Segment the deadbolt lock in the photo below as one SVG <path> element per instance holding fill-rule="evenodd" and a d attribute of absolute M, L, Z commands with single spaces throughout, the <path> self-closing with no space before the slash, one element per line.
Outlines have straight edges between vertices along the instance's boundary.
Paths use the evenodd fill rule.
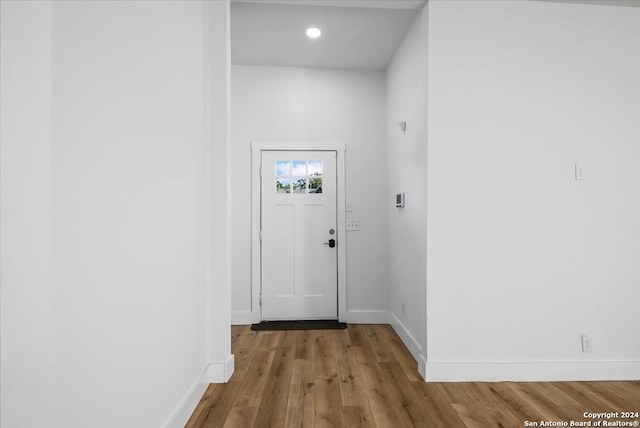
<path fill-rule="evenodd" d="M 334 248 L 336 246 L 336 242 L 335 239 L 331 239 L 327 242 L 323 244 L 326 245 L 328 245 L 330 248 Z"/>

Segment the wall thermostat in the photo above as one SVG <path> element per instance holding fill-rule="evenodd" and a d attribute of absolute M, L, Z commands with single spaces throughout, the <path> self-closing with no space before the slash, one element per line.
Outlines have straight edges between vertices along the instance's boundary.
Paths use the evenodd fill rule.
<path fill-rule="evenodd" d="M 400 208 L 405 206 L 405 197 L 404 193 L 400 193 L 396 194 L 396 204 L 395 206 Z"/>

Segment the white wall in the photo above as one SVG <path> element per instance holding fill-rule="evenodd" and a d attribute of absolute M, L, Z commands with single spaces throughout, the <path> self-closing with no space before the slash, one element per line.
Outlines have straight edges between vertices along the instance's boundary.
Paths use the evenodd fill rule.
<path fill-rule="evenodd" d="M 51 398 L 54 390 L 52 371 L 56 361 L 54 303 L 54 294 L 52 274 L 51 163 L 51 2 L 2 2 L 0 6 L 0 212 L 0 308 L 1 358 L 0 425 L 7 428 L 48 426 L 53 416 L 54 407 Z"/>
<path fill-rule="evenodd" d="M 230 1 L 205 1 L 204 5 L 208 23 L 205 27 L 205 107 L 205 117 L 211 118 L 205 121 L 205 136 L 208 143 L 205 148 L 207 179 L 207 206 L 204 212 L 206 216 L 206 235 L 208 239 L 207 251 L 205 255 L 207 261 L 208 305 L 209 318 L 206 335 L 209 346 L 210 375 L 209 379 L 213 382 L 227 381 L 233 373 L 233 355 L 231 355 L 231 245 L 231 151 L 230 94 L 231 90 L 230 77 Z"/>
<path fill-rule="evenodd" d="M 385 320 L 388 307 L 389 291 L 387 215 L 385 125 L 385 73 L 297 68 L 247 66 L 232 66 L 232 169 L 233 173 L 232 194 L 232 309 L 234 313 L 234 323 L 250 323 L 251 297 L 251 142 L 343 142 L 347 143 L 346 166 L 346 197 L 353 205 L 353 212 L 347 214 L 347 218 L 360 219 L 361 231 L 347 232 L 347 309 L 351 320 Z"/>
<path fill-rule="evenodd" d="M 229 300 L 208 298 L 228 294 L 225 267 L 208 264 L 207 255 L 216 253 L 216 245 L 209 247 L 207 223 L 225 223 L 226 186 L 209 188 L 207 154 L 226 147 L 226 66 L 211 66 L 211 87 L 205 86 L 205 6 L 200 2 L 151 1 L 147 2 L 2 2 L 2 427 L 36 427 L 95 427 L 144 427 L 181 426 L 217 366 L 227 368 L 229 360 Z M 208 11 L 213 29 L 228 28 L 228 2 L 215 2 Z M 212 131 L 205 134 L 205 90 L 223 99 L 223 106 L 211 101 Z M 228 64 L 224 44 L 214 44 L 212 55 L 219 64 Z M 226 176 L 226 160 L 211 162 L 213 167 Z M 223 208 L 207 211 L 210 193 Z"/>
<path fill-rule="evenodd" d="M 397 51 L 387 71 L 387 110 L 388 196 L 386 206 L 389 212 L 390 244 L 390 299 L 391 323 L 417 361 L 421 362 L 420 368 L 423 373 L 426 338 L 426 225 L 427 103 L 427 29 L 428 10 L 426 6 L 415 18 Z M 405 193 L 405 208 L 396 208 L 394 204 L 396 193 Z M 398 124 L 406 120 L 406 132 L 402 132 Z"/>
<path fill-rule="evenodd" d="M 640 296 L 640 128 L 640 9 L 536 2 L 461 2 L 431 1 L 429 8 L 429 63 L 428 252 L 428 378 L 432 380 L 481 379 L 640 379 L 640 312 L 636 309 Z M 593 353 L 581 353 L 581 334 L 591 335 Z M 574 164 L 586 166 L 586 181 L 574 180 Z"/>

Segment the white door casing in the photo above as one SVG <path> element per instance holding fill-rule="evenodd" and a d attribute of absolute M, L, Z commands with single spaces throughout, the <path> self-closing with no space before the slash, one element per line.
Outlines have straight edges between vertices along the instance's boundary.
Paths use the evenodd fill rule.
<path fill-rule="evenodd" d="M 261 276 L 262 320 L 313 319 L 337 319 L 337 250 L 336 151 L 263 151 L 261 170 Z"/>
<path fill-rule="evenodd" d="M 307 152 L 320 151 L 326 151 L 335 152 L 336 158 L 336 221 L 335 234 L 337 243 L 335 248 L 337 256 L 337 319 L 342 322 L 347 322 L 346 255 L 345 222 L 345 193 L 344 189 L 346 144 L 342 143 L 273 143 L 251 142 L 252 166 L 251 243 L 251 322 L 256 323 L 262 321 L 261 301 L 262 282 L 262 256 L 260 236 L 261 232 L 261 204 L 262 184 L 260 174 L 263 153 L 275 151 L 296 151 L 306 153 L 302 160 L 311 159 Z M 329 241 L 325 238 L 322 243 Z M 329 235 L 324 234 L 323 238 Z"/>

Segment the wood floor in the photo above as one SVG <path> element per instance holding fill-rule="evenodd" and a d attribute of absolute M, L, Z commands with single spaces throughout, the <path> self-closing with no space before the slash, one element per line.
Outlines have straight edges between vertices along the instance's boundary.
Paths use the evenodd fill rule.
<path fill-rule="evenodd" d="M 211 427 L 239 428 L 244 427 L 446 427 L 524 427 L 526 422 L 554 422 L 589 421 L 582 415 L 586 412 L 640 412 L 640 382 L 468 383 L 424 383 L 417 372 L 417 365 L 394 331 L 387 325 L 349 325 L 347 330 L 252 332 L 248 326 L 232 326 L 232 350 L 235 355 L 236 371 L 228 384 L 211 384 L 186 427 L 190 428 Z M 640 421 L 639 417 L 625 421 Z"/>

